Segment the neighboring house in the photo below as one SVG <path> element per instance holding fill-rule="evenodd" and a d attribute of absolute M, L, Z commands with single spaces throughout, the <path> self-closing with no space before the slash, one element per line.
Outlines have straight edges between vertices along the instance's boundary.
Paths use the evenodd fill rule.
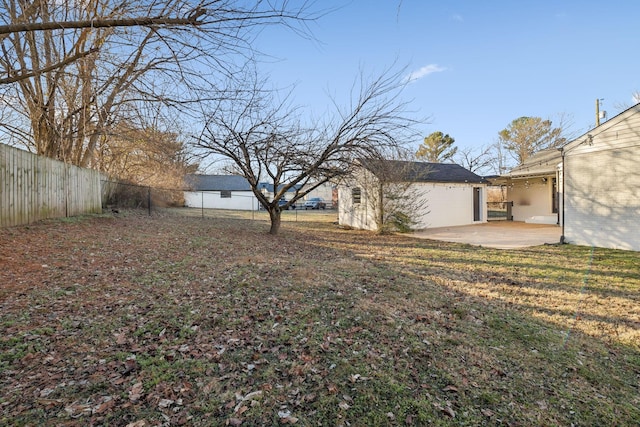
<path fill-rule="evenodd" d="M 560 188 L 564 188 L 562 216 L 564 217 L 563 238 L 565 242 L 574 244 L 640 251 L 640 103 L 614 117 L 564 146 L 561 153 L 564 173 L 564 184 L 560 183 Z"/>
<path fill-rule="evenodd" d="M 377 209 L 388 201 L 392 203 L 400 194 L 382 195 L 379 184 L 384 181 L 394 185 L 413 202 L 410 207 L 415 208 L 416 212 L 408 212 L 416 223 L 413 228 L 418 229 L 465 225 L 486 222 L 487 218 L 486 197 L 486 180 L 461 166 L 454 164 L 396 161 L 363 161 L 359 169 L 352 180 L 338 186 L 339 211 L 339 224 L 361 229 L 377 230 L 378 224 L 376 220 Z"/>
<path fill-rule="evenodd" d="M 272 200 L 274 196 L 274 184 L 261 182 L 259 186 L 260 191 L 266 196 L 268 200 Z M 300 185 L 295 185 L 285 192 L 284 199 L 289 200 L 294 197 L 296 193 L 301 187 Z M 277 189 L 283 188 L 281 184 Z"/>
<path fill-rule="evenodd" d="M 317 197 L 323 199 L 329 208 L 338 201 L 333 199 L 333 189 L 334 185 L 330 183 L 326 183 L 320 185 L 312 190 L 302 198 L 298 200 L 296 204 L 300 206 L 307 200 Z M 284 196 L 286 200 L 289 200 L 295 196 L 296 192 L 301 191 L 305 191 L 312 184 L 308 184 L 305 186 L 295 185 L 286 192 Z M 270 201 L 274 195 L 274 188 L 273 184 L 265 183 L 260 183 L 259 186 L 260 190 L 266 195 Z"/>
<path fill-rule="evenodd" d="M 252 191 L 249 183 L 245 177 L 237 175 L 186 175 L 185 180 L 188 190 L 184 191 L 185 206 L 189 207 L 223 209 L 246 210 L 258 210 L 258 202 Z"/>
<path fill-rule="evenodd" d="M 491 179 L 493 184 L 499 184 L 506 187 L 506 199 L 510 206 L 510 219 L 515 221 L 544 224 L 559 224 L 559 194 L 558 187 L 560 167 L 562 160 L 561 152 L 556 148 L 541 151 L 532 155 L 521 165 L 515 168 L 508 173 L 496 179 Z"/>
<path fill-rule="evenodd" d="M 259 202 L 251 190 L 250 184 L 245 177 L 238 175 L 203 175 L 195 174 L 184 177 L 188 189 L 184 192 L 185 204 L 188 207 L 242 210 L 256 210 L 260 208 Z M 331 187 L 329 183 L 313 190 L 303 199 L 298 202 L 303 204 L 306 199 L 313 197 L 320 197 L 326 200 L 329 206 L 331 202 Z M 260 182 L 257 189 L 271 201 L 274 195 L 274 184 Z M 285 194 L 284 198 L 289 201 L 301 187 L 297 185 L 288 190 Z"/>
<path fill-rule="evenodd" d="M 328 209 L 337 205 L 337 192 L 334 196 L 335 190 L 335 185 L 331 183 L 324 183 L 309 192 L 300 202 L 301 203 L 312 198 L 319 198 L 323 200 L 326 204 Z"/>

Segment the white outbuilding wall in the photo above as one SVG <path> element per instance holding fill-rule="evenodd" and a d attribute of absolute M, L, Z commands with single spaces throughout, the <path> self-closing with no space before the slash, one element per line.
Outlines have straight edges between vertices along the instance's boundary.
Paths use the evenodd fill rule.
<path fill-rule="evenodd" d="M 231 197 L 222 197 L 220 191 L 184 192 L 185 206 L 197 208 L 223 209 L 242 210 L 258 210 L 258 202 L 252 192 L 248 191 L 230 191 Z"/>
<path fill-rule="evenodd" d="M 412 185 L 426 202 L 421 214 L 416 217 L 419 223 L 416 227 L 418 229 L 468 225 L 487 221 L 486 186 L 482 184 L 442 183 L 421 183 Z M 479 221 L 474 221 L 474 188 L 480 188 L 480 214 Z"/>
<path fill-rule="evenodd" d="M 361 187 L 353 186 L 354 187 L 342 185 L 338 187 L 338 219 L 339 225 L 346 226 L 358 229 L 372 230 L 376 229 L 375 215 L 374 208 L 368 201 L 367 195 L 363 188 L 361 191 L 361 203 L 354 203 L 352 195 L 352 189 Z"/>
<path fill-rule="evenodd" d="M 414 213 L 414 219 L 418 222 L 413 228 L 418 229 L 468 225 L 487 221 L 486 184 L 440 183 L 413 183 L 406 192 L 421 200 L 417 205 L 421 205 L 420 211 Z M 376 230 L 374 205 L 369 201 L 372 196 L 367 194 L 364 188 L 361 188 L 361 203 L 353 204 L 352 191 L 354 187 L 340 186 L 338 190 L 339 204 L 339 224 L 359 229 Z M 480 195 L 479 200 L 480 217 L 478 221 L 474 221 L 474 188 L 479 188 Z"/>

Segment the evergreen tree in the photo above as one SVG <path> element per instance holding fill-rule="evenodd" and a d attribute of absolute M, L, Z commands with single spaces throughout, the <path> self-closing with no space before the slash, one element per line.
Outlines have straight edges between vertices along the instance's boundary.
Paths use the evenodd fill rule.
<path fill-rule="evenodd" d="M 457 153 L 457 147 L 452 147 L 456 140 L 447 134 L 443 134 L 441 131 L 437 131 L 424 138 L 424 141 L 417 150 L 416 155 L 418 159 L 434 163 L 442 163 L 452 158 Z"/>

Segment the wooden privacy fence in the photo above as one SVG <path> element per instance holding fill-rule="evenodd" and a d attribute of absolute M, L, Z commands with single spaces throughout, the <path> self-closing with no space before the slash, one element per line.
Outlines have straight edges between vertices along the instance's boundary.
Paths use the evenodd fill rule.
<path fill-rule="evenodd" d="M 66 217 L 91 213 L 100 213 L 102 209 L 101 196 L 101 175 L 98 171 L 81 168 L 48 158 L 39 156 L 0 143 L 0 227 L 19 225 L 49 218 Z"/>

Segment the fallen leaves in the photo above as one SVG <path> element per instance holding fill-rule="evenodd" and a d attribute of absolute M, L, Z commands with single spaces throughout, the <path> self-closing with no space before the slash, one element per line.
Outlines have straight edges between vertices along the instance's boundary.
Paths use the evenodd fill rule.
<path fill-rule="evenodd" d="M 509 420 L 522 424 L 525 415 L 546 424 L 563 423 L 569 419 L 546 393 L 548 382 L 573 386 L 570 393 L 561 385 L 566 407 L 613 408 L 622 423 L 634 419 L 632 410 L 612 399 L 611 390 L 637 404 L 636 390 L 598 378 L 603 384 L 585 380 L 580 366 L 588 366 L 590 376 L 604 367 L 585 349 L 598 348 L 598 341 L 585 340 L 579 362 L 570 372 L 570 380 L 554 373 L 553 362 L 539 364 L 549 347 L 562 354 L 557 342 L 538 332 L 540 328 L 516 307 L 504 308 L 503 296 L 484 290 L 496 301 L 472 295 L 474 284 L 464 277 L 484 277 L 466 260 L 481 251 L 455 247 L 450 252 L 399 236 L 378 236 L 356 232 L 342 233 L 329 226 L 308 231 L 300 224 L 278 237 L 267 236 L 252 222 L 125 217 L 67 225 L 42 225 L 0 232 L 11 237 L 11 257 L 0 258 L 0 309 L 0 370 L 0 424 L 46 425 L 52 420 L 64 426 L 105 425 L 115 420 L 128 427 L 168 425 L 361 425 L 371 420 L 391 424 L 421 425 L 428 420 L 470 425 Z M 638 357 L 627 349 L 609 348 L 617 354 L 605 361 L 619 379 L 632 372 L 623 363 Z M 516 339 L 502 341 L 513 332 L 513 325 L 530 328 Z M 519 291 L 540 279 L 523 278 Z M 629 289 L 634 286 L 634 270 L 627 272 Z M 0 239 L 0 251 L 9 252 L 5 239 Z M 528 367 L 526 377 L 513 374 Z M 438 257 L 424 255 L 435 250 Z"/>
<path fill-rule="evenodd" d="M 258 405 L 263 396 L 263 390 L 258 390 L 249 393 L 244 396 L 240 395 L 241 394 L 236 394 L 236 399 L 238 402 L 234 409 L 234 412 L 239 412 L 240 410 L 247 402 L 252 405 Z"/>
<path fill-rule="evenodd" d="M 456 417 L 456 413 L 455 412 L 450 405 L 449 401 L 446 404 L 442 405 L 442 404 L 438 402 L 434 402 L 433 404 L 435 408 L 436 408 L 443 414 L 451 418 L 455 418 Z"/>
<path fill-rule="evenodd" d="M 331 394 L 337 394 L 339 390 L 338 386 L 335 384 L 328 384 L 327 387 L 327 392 Z"/>
<path fill-rule="evenodd" d="M 293 424 L 297 423 L 298 419 L 297 417 L 292 416 L 291 412 L 288 409 L 284 409 L 277 412 L 281 424 Z"/>
<path fill-rule="evenodd" d="M 135 403 L 139 401 L 143 394 L 143 386 L 142 382 L 136 382 L 131 388 L 128 392 L 129 400 L 133 403 Z"/>
<path fill-rule="evenodd" d="M 107 396 L 103 398 L 104 402 L 96 406 L 92 409 L 92 413 L 100 415 L 104 414 L 108 412 L 114 408 L 117 402 L 117 400 L 110 396 Z"/>

